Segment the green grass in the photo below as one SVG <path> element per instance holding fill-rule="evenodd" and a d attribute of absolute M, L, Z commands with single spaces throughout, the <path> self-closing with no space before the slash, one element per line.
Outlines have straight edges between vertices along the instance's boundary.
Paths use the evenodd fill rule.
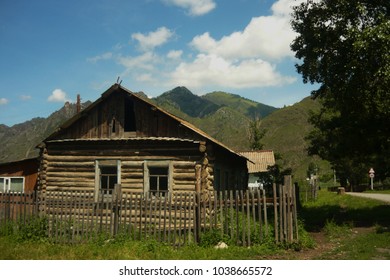
<path fill-rule="evenodd" d="M 339 225 L 349 224 L 350 226 L 363 227 L 377 226 L 390 227 L 390 207 L 382 202 L 370 199 L 366 199 L 347 195 L 338 195 L 335 193 L 324 190 L 320 190 L 317 201 L 312 201 L 305 203 L 303 208 L 300 212 L 300 216 L 304 220 L 306 229 L 310 231 L 322 230 L 327 222 L 332 221 L 336 224 Z"/>
<path fill-rule="evenodd" d="M 69 245 L 61 244 L 55 244 L 47 242 L 34 242 L 30 241 L 22 242 L 16 241 L 9 236 L 5 237 L 0 237 L 0 259 L 9 260 L 23 260 L 27 259 L 46 260 L 118 260 L 122 259 L 133 260 L 152 260 L 156 259 L 171 260 L 227 260 L 250 259 L 260 259 L 264 258 L 268 255 L 283 249 L 272 248 L 265 246 L 256 246 L 249 248 L 235 246 L 231 246 L 226 249 L 215 249 L 212 247 L 203 247 L 192 245 L 180 248 L 175 248 L 169 245 L 162 244 L 152 240 L 143 242 L 135 241 L 123 240 L 98 243 L 90 243 Z"/>
<path fill-rule="evenodd" d="M 326 236 L 329 243 L 334 244 L 334 248 L 317 258 L 322 259 L 368 260 L 390 259 L 390 206 L 379 201 L 345 195 L 339 195 L 325 190 L 319 191 L 318 200 L 305 203 L 302 210 L 300 211 L 301 217 L 305 222 L 305 226 L 308 231 L 322 231 Z"/>
<path fill-rule="evenodd" d="M 375 231 L 371 232 L 354 236 L 354 232 L 350 233 L 351 229 L 350 229 L 345 232 L 349 231 L 349 235 L 344 235 L 342 239 L 338 241 L 340 245 L 333 250 L 322 255 L 320 259 L 334 259 L 357 260 L 390 260 L 390 233 L 389 229 L 380 230 L 381 227 Z"/>

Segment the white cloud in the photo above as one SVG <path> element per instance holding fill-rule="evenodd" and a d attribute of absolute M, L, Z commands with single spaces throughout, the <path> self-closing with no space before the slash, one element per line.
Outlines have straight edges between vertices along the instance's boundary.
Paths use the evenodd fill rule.
<path fill-rule="evenodd" d="M 0 98 L 0 105 L 4 105 L 8 104 L 9 100 L 5 98 Z"/>
<path fill-rule="evenodd" d="M 152 76 L 150 73 L 143 73 L 145 74 L 140 74 L 135 77 L 136 81 L 144 83 L 155 83 L 156 81 Z"/>
<path fill-rule="evenodd" d="M 161 27 L 154 31 L 145 34 L 139 33 L 132 34 L 132 38 L 138 41 L 140 48 L 144 52 L 137 56 L 124 56 L 120 55 L 116 57 L 118 63 L 126 68 L 122 76 L 132 76 L 135 81 L 147 87 L 162 85 L 171 87 L 182 85 L 195 89 L 199 92 L 204 91 L 205 88 L 218 90 L 241 89 L 256 89 L 260 88 L 287 85 L 295 82 L 297 78 L 283 74 L 278 70 L 279 64 L 287 59 L 292 59 L 293 55 L 289 45 L 296 35 L 292 30 L 290 26 L 292 6 L 300 3 L 305 0 L 280 0 L 275 2 L 271 9 L 271 15 L 254 17 L 243 30 L 236 31 L 219 38 L 215 38 L 208 32 L 194 36 L 189 44 L 194 51 L 190 53 L 185 53 L 181 50 L 172 50 L 164 54 L 155 51 L 156 47 L 165 43 L 174 36 L 174 33 L 165 27 Z M 187 8 L 198 3 L 207 3 L 203 1 L 187 1 L 171 0 L 165 2 Z"/>
<path fill-rule="evenodd" d="M 60 89 L 55 89 L 52 93 L 48 98 L 47 100 L 50 102 L 63 102 L 70 101 L 67 97 L 67 93 Z"/>
<path fill-rule="evenodd" d="M 87 61 L 90 62 L 95 63 L 101 60 L 107 60 L 111 59 L 113 55 L 112 52 L 108 52 L 104 53 L 104 54 L 89 58 L 87 58 Z"/>
<path fill-rule="evenodd" d="M 290 19 L 287 17 L 273 16 L 260 16 L 252 19 L 246 28 L 242 31 L 233 33 L 218 40 L 214 39 L 207 32 L 194 38 L 190 44 L 197 50 L 204 53 L 215 54 L 227 58 L 250 58 L 261 57 L 265 59 L 281 59 L 287 56 L 292 56 L 293 54 L 290 49 L 290 43 L 295 38 L 295 34 L 290 27 Z"/>
<path fill-rule="evenodd" d="M 167 57 L 168 58 L 176 60 L 176 59 L 180 59 L 183 53 L 183 51 L 181 50 L 172 50 L 168 52 Z"/>
<path fill-rule="evenodd" d="M 119 64 L 123 65 L 126 69 L 130 70 L 136 69 L 153 70 L 155 65 L 160 59 L 155 53 L 151 52 L 146 52 L 142 54 L 143 55 L 132 57 L 134 56 L 120 56 L 118 59 Z"/>
<path fill-rule="evenodd" d="M 216 8 L 216 3 L 212 0 L 164 0 L 164 2 L 170 4 L 186 9 L 189 15 L 194 16 L 200 16 L 206 14 L 210 12 L 215 8 Z"/>
<path fill-rule="evenodd" d="M 203 86 L 213 86 L 217 88 L 250 88 L 274 86 L 279 86 L 294 82 L 296 78 L 290 77 L 285 77 L 277 72 L 274 65 L 260 59 L 248 59 L 237 62 L 228 61 L 223 58 L 213 54 L 210 55 L 200 54 L 193 62 L 180 64 L 171 75 L 171 81 L 172 85 L 183 85 L 194 88 L 200 88 Z"/>
<path fill-rule="evenodd" d="M 157 31 L 150 32 L 146 35 L 141 33 L 135 33 L 131 35 L 131 38 L 137 41 L 138 41 L 140 49 L 144 51 L 152 50 L 157 47 L 166 43 L 174 34 L 174 32 L 165 27 L 161 27 L 156 30 Z"/>
<path fill-rule="evenodd" d="M 195 88 L 200 88 L 204 86 L 213 86 L 217 88 L 231 88 L 235 89 L 280 86 L 295 82 L 297 78 L 282 75 L 277 69 L 277 63 L 286 58 L 292 58 L 293 54 L 290 49 L 290 44 L 296 35 L 292 30 L 290 25 L 292 6 L 304 1 L 284 0 L 279 0 L 271 7 L 272 15 L 252 18 L 244 30 L 231 33 L 219 39 L 213 38 L 209 32 L 204 33 L 194 37 L 190 44 L 198 54 L 192 61 L 182 62 L 170 75 L 172 85 L 184 85 Z"/>

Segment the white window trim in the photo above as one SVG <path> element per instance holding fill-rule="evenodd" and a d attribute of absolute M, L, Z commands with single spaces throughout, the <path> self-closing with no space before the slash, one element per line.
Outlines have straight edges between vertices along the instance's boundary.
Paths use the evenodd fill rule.
<path fill-rule="evenodd" d="M 19 193 L 24 193 L 25 191 L 25 177 L 21 176 L 10 176 L 4 177 L 6 176 L 0 176 L 1 179 L 4 179 L 4 182 L 2 186 L 0 184 L 0 191 L 4 193 L 10 191 L 11 181 L 11 179 L 17 178 L 18 179 L 22 179 L 23 181 L 23 191 L 21 192 L 16 192 Z M 6 189 L 7 186 L 6 181 L 8 181 L 8 188 Z"/>
<path fill-rule="evenodd" d="M 168 194 L 172 192 L 173 188 L 173 162 L 169 160 L 164 160 L 166 161 L 144 161 L 144 192 L 145 195 L 149 193 L 150 189 L 149 170 L 150 167 L 164 167 L 168 168 Z"/>

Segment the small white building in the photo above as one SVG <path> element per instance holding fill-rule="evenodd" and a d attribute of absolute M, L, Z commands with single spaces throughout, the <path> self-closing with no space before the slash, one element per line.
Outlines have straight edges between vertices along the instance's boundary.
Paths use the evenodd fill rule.
<path fill-rule="evenodd" d="M 259 176 L 259 173 L 267 172 L 268 170 L 268 166 L 272 166 L 275 165 L 275 159 L 274 154 L 272 150 L 256 150 L 258 151 L 253 151 L 241 152 L 239 153 L 249 159 L 249 161 L 247 161 L 248 175 L 248 186 L 258 183 Z"/>

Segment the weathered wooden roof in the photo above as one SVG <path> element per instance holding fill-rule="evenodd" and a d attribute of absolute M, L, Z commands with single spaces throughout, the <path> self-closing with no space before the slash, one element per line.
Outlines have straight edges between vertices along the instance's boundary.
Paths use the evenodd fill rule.
<path fill-rule="evenodd" d="M 248 173 L 266 172 L 267 171 L 267 167 L 270 166 L 275 165 L 275 159 L 274 154 L 272 150 L 257 150 L 259 151 L 254 151 L 240 152 L 241 155 L 244 156 L 250 160 L 248 162 L 247 160 Z"/>
<path fill-rule="evenodd" d="M 100 95 L 102 96 L 86 108 L 65 122 L 52 134 L 42 142 L 48 142 L 55 139 L 56 135 L 57 135 L 72 125 L 94 108 L 106 99 L 113 93 L 118 90 L 121 90 L 135 98 L 151 106 L 157 110 L 175 120 L 185 127 L 191 130 L 204 138 L 209 141 L 217 145 L 235 155 L 243 159 L 247 160 L 247 158 L 239 153 L 235 152 L 224 144 L 220 142 L 201 130 L 190 123 L 170 113 L 159 107 L 146 98 L 144 98 L 138 95 L 117 83 L 113 85 L 103 93 Z"/>

